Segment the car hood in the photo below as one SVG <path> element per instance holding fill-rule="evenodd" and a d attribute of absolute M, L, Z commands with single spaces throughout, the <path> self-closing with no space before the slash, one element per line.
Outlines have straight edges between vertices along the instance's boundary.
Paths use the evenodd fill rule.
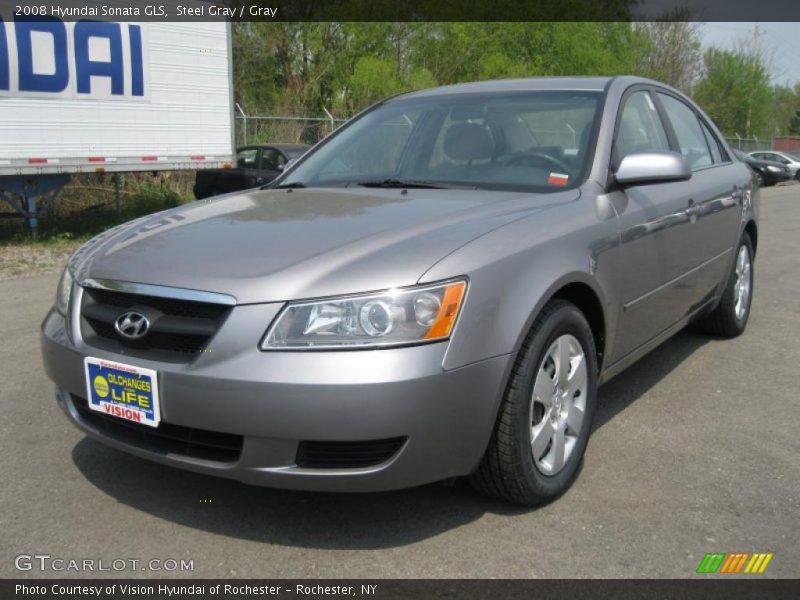
<path fill-rule="evenodd" d="M 234 296 L 239 303 L 272 302 L 384 289 L 415 284 L 426 270 L 451 252 L 488 231 L 543 209 L 579 198 L 578 189 L 548 194 L 528 194 L 479 190 L 311 189 L 251 191 L 199 201 L 132 221 L 101 234 L 82 247 L 71 259 L 71 267 L 79 282 L 89 278 L 135 282 L 223 293 Z"/>

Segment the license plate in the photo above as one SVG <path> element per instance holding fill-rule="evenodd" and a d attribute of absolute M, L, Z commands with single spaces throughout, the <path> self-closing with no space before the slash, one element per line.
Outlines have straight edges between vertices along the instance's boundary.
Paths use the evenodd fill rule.
<path fill-rule="evenodd" d="M 88 404 L 90 409 L 108 415 L 151 427 L 157 427 L 160 421 L 159 399 L 157 385 L 157 374 L 154 370 L 93 358 L 84 358 Z"/>

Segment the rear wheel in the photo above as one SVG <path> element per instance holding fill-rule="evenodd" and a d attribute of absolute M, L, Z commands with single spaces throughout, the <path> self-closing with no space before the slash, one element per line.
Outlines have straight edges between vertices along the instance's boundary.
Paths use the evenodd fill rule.
<path fill-rule="evenodd" d="M 490 442 L 480 466 L 469 478 L 476 488 L 493 496 L 522 505 L 534 505 L 551 501 L 566 491 L 575 478 L 589 438 L 595 406 L 597 381 L 596 349 L 590 326 L 578 308 L 568 302 L 557 300 L 547 304 L 535 322 L 516 359 Z"/>
<path fill-rule="evenodd" d="M 749 317 L 753 291 L 753 249 L 751 241 L 748 235 L 744 234 L 739 243 L 726 287 L 719 304 L 713 312 L 700 321 L 700 327 L 709 333 L 725 337 L 736 337 L 744 331 Z"/>

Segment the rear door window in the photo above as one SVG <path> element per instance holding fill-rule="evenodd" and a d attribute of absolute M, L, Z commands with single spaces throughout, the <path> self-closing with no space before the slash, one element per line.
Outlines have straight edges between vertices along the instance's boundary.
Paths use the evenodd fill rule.
<path fill-rule="evenodd" d="M 706 125 L 701 121 L 701 126 L 711 152 L 713 163 L 718 164 L 723 162 L 727 162 L 723 157 L 723 151 L 717 139 Z"/>
<path fill-rule="evenodd" d="M 659 97 L 675 133 L 681 154 L 685 157 L 692 169 L 696 169 L 712 165 L 714 161 L 707 141 L 695 112 L 684 103 L 670 95 L 659 93 Z"/>
<path fill-rule="evenodd" d="M 266 170 L 278 170 L 282 158 L 279 152 L 274 149 L 269 148 L 262 150 L 261 165 L 261 169 Z"/>

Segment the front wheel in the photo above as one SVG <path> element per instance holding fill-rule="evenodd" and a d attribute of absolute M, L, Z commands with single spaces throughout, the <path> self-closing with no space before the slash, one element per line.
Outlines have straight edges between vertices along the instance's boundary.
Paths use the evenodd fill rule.
<path fill-rule="evenodd" d="M 750 310 L 754 288 L 753 249 L 750 237 L 745 233 L 742 237 L 736 251 L 736 255 L 729 275 L 727 284 L 719 304 L 715 310 L 700 321 L 701 327 L 709 333 L 725 337 L 735 337 L 743 333 L 749 318 Z"/>
<path fill-rule="evenodd" d="M 547 304 L 535 322 L 525 341 L 515 362 L 490 442 L 480 466 L 470 477 L 472 484 L 484 493 L 518 504 L 529 506 L 551 501 L 566 491 L 575 478 L 590 435 L 596 399 L 597 377 L 597 361 L 595 344 L 591 329 L 581 311 L 571 303 L 556 300 Z"/>

